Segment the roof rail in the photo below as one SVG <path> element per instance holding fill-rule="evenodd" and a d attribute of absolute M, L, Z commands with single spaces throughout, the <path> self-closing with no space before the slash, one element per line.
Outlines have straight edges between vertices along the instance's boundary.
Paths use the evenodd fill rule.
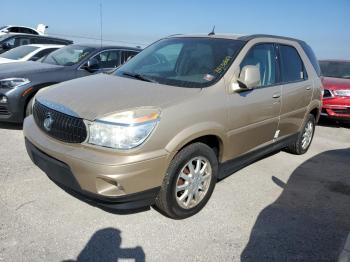
<path fill-rule="evenodd" d="M 251 35 L 246 35 L 238 38 L 241 40 L 247 41 L 258 38 L 266 37 L 271 38 L 282 39 L 294 41 L 301 43 L 304 43 L 304 41 L 294 38 L 281 36 L 265 34 L 255 34 Z"/>

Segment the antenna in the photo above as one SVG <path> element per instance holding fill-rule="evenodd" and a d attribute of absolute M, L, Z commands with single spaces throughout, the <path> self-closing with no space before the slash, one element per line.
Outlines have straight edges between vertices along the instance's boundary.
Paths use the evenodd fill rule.
<path fill-rule="evenodd" d="M 102 16 L 102 2 L 100 2 L 100 44 L 102 48 L 103 35 L 103 31 L 101 30 L 103 30 L 103 26 L 102 21 L 103 23 Z"/>
<path fill-rule="evenodd" d="M 208 35 L 208 36 L 215 35 L 215 25 L 214 25 L 212 30 Z"/>

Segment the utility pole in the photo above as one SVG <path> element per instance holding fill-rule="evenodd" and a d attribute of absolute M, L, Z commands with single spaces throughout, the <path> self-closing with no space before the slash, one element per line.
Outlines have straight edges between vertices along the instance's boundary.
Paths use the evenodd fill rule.
<path fill-rule="evenodd" d="M 103 26 L 102 22 L 103 24 L 102 13 L 102 2 L 100 2 L 100 44 L 102 48 L 103 35 L 103 31 L 101 30 L 103 30 Z"/>

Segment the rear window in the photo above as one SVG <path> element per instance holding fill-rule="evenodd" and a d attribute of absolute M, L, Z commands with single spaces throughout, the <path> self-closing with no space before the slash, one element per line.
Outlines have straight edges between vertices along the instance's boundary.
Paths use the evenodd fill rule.
<path fill-rule="evenodd" d="M 304 51 L 308 57 L 316 72 L 319 77 L 321 75 L 321 71 L 320 66 L 316 57 L 313 51 L 310 46 L 305 43 L 306 42 L 301 42 L 300 44 Z"/>
<path fill-rule="evenodd" d="M 15 48 L 4 53 L 0 55 L 0 57 L 10 59 L 17 60 L 21 59 L 30 53 L 38 49 L 38 47 L 32 46 L 20 46 L 16 48 Z"/>
<path fill-rule="evenodd" d="M 304 66 L 302 61 L 297 51 L 294 47 L 285 45 L 280 45 L 279 47 L 280 51 L 281 69 L 281 79 L 283 83 L 295 82 L 304 80 L 305 76 L 304 75 Z"/>

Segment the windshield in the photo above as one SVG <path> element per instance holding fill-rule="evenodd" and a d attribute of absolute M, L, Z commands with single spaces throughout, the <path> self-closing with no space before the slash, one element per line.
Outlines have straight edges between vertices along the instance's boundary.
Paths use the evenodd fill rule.
<path fill-rule="evenodd" d="M 95 48 L 83 46 L 75 45 L 70 45 L 57 50 L 51 53 L 43 59 L 42 60 L 43 63 L 47 63 L 56 65 L 69 66 L 79 63 L 81 61 L 87 56 L 95 50 Z"/>
<path fill-rule="evenodd" d="M 245 42 L 237 40 L 213 38 L 192 38 L 180 37 L 178 38 L 170 38 L 161 40 L 155 43 L 140 53 L 116 71 L 116 75 L 120 76 L 136 78 L 140 80 L 155 82 L 163 84 L 184 87 L 197 87 L 199 88 L 209 86 L 220 79 L 229 67 L 237 54 Z"/>
<path fill-rule="evenodd" d="M 320 65 L 322 73 L 323 76 L 328 77 L 341 78 L 350 79 L 350 62 L 332 61 L 320 61 Z"/>
<path fill-rule="evenodd" d="M 0 57 L 10 59 L 17 60 L 21 59 L 30 53 L 38 49 L 40 47 L 30 46 L 22 46 L 15 48 L 4 53 L 0 55 Z"/>

